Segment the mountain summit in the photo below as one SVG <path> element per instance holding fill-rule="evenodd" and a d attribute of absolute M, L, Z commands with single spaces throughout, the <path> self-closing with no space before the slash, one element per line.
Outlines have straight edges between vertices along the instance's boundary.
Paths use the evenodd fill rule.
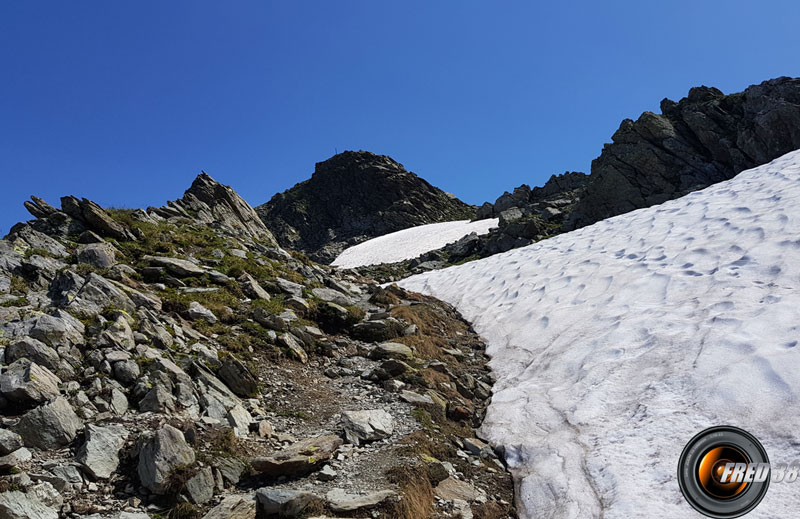
<path fill-rule="evenodd" d="M 282 246 L 301 250 L 317 261 L 329 263 L 345 248 L 378 236 L 410 227 L 431 223 L 474 218 L 475 208 L 433 186 L 389 157 L 362 151 L 346 151 L 317 164 L 311 178 L 282 193 L 277 194 L 268 202 L 255 209 Z"/>

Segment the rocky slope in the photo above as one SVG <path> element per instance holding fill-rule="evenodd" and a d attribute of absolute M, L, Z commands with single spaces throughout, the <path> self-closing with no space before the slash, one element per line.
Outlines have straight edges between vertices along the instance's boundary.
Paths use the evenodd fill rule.
<path fill-rule="evenodd" d="M 171 519 L 245 519 L 315 515 L 354 517 L 513 517 L 513 486 L 501 457 L 476 436 L 492 391 L 482 341 L 449 305 L 393 287 L 382 289 L 371 280 L 310 262 L 302 255 L 282 250 L 251 208 L 233 191 L 202 174 L 180 200 L 148 210 L 105 210 L 89 200 L 64 196 L 58 209 L 35 197 L 26 206 L 37 219 L 15 226 L 0 247 L 0 518 Z"/>
<path fill-rule="evenodd" d="M 282 193 L 277 194 L 268 202 L 255 209 L 274 234 L 281 246 L 304 252 L 315 261 L 329 263 L 346 248 L 371 238 L 414 226 L 438 222 L 470 219 L 475 216 L 475 208 L 431 185 L 390 158 L 362 151 L 346 151 L 318 164 L 311 178 Z"/>
<path fill-rule="evenodd" d="M 751 86 L 742 92 L 726 95 L 717 89 L 703 86 L 691 89 L 688 96 L 677 103 L 665 98 L 661 103 L 661 114 L 645 112 L 636 121 L 625 119 L 598 158 L 592 162 L 590 182 L 585 195 L 577 205 L 565 228 L 571 229 L 588 225 L 606 218 L 666 201 L 730 178 L 742 171 L 765 163 L 800 147 L 800 79 L 782 77 Z"/>

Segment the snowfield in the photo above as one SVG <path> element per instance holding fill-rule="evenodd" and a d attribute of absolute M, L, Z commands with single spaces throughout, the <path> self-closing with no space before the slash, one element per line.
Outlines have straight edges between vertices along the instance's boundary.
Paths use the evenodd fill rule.
<path fill-rule="evenodd" d="M 499 219 L 485 219 L 472 222 L 467 220 L 437 223 L 414 227 L 377 237 L 344 250 L 331 264 L 343 268 L 353 268 L 361 266 L 397 262 L 415 258 L 422 254 L 442 247 L 474 232 L 480 235 L 488 233 L 491 228 L 497 227 Z"/>
<path fill-rule="evenodd" d="M 482 432 L 494 443 L 506 446 L 506 456 L 516 480 L 521 515 L 527 518 L 700 518 L 680 494 L 676 476 L 679 455 L 686 442 L 705 427 L 727 424 L 743 427 L 762 441 L 773 463 L 800 460 L 800 329 L 800 150 L 724 182 L 664 204 L 622 215 L 530 246 L 459 266 L 411 277 L 400 284 L 406 288 L 427 293 L 454 304 L 488 342 L 491 365 L 498 379 Z M 796 517 L 800 508 L 800 484 L 773 483 L 763 501 L 748 518 Z"/>

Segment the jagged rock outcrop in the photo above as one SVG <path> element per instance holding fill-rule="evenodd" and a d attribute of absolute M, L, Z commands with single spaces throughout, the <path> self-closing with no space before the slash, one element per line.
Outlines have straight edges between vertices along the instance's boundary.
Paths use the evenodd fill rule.
<path fill-rule="evenodd" d="M 251 206 L 240 197 L 231 187 L 223 185 L 216 181 L 203 171 L 194 181 L 181 199 L 168 202 L 166 206 L 159 208 L 148 208 L 148 213 L 153 213 L 163 218 L 182 217 L 189 218 L 204 224 L 227 229 L 237 234 L 241 234 L 266 241 L 275 244 L 274 237 Z"/>
<path fill-rule="evenodd" d="M 547 207 L 562 206 L 576 202 L 584 190 L 589 180 L 588 175 L 580 172 L 566 172 L 559 175 L 553 175 L 543 186 L 531 188 L 526 183 L 514 189 L 512 193 L 505 192 L 493 203 L 486 202 L 477 210 L 477 218 L 480 219 L 500 216 L 502 212 L 515 207 L 523 209 L 524 213 L 531 214 L 544 212 Z M 568 203 L 559 203 L 564 200 Z"/>
<path fill-rule="evenodd" d="M 800 147 L 800 79 L 782 77 L 751 86 L 740 93 L 726 95 L 716 88 L 702 86 L 691 89 L 688 96 L 677 103 L 665 98 L 661 103 L 661 115 L 645 111 L 636 121 L 625 119 L 597 159 L 592 162 L 590 182 L 585 195 L 577 205 L 565 227 L 569 229 L 584 226 L 615 215 L 662 202 L 731 178 L 741 171 L 763 164 Z"/>
<path fill-rule="evenodd" d="M 301 250 L 317 262 L 329 263 L 345 248 L 384 234 L 423 224 L 473 218 L 474 208 L 433 186 L 389 157 L 362 151 L 347 151 L 317 164 L 311 178 L 282 193 L 276 194 L 269 202 L 255 208 L 263 221 L 273 231 L 281 246 Z"/>

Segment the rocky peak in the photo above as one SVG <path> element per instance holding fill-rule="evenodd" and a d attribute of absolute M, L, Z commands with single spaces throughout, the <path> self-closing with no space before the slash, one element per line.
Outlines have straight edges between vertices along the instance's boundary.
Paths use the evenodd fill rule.
<path fill-rule="evenodd" d="M 208 225 L 214 225 L 234 233 L 275 243 L 274 238 L 252 207 L 230 187 L 219 183 L 203 171 L 194 181 L 182 198 L 175 201 L 170 201 L 166 206 L 159 208 L 148 208 L 148 212 L 163 218 L 184 217 L 194 219 Z"/>
<path fill-rule="evenodd" d="M 261 218 L 274 233 L 281 246 L 302 250 L 315 260 L 329 263 L 345 248 L 384 234 L 423 224 L 473 218 L 474 208 L 428 183 L 389 157 L 362 151 L 346 151 L 317 164 L 311 178 L 282 193 L 277 194 L 267 203 L 255 208 Z"/>

